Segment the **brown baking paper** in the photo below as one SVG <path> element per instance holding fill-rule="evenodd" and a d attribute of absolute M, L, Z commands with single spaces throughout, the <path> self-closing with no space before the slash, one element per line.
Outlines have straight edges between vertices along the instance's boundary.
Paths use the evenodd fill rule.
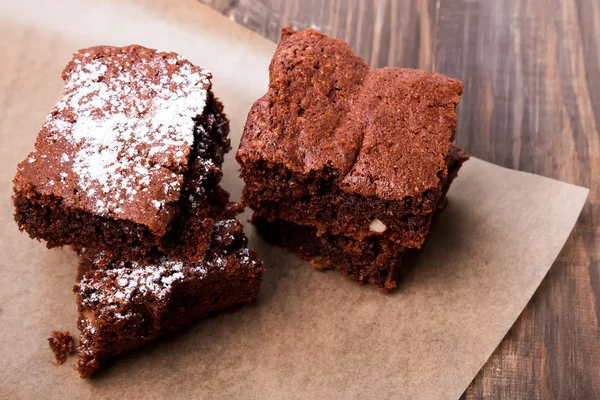
<path fill-rule="evenodd" d="M 438 221 L 413 270 L 395 293 L 385 296 L 371 287 L 349 282 L 336 272 L 318 272 L 292 254 L 265 244 L 247 224 L 251 247 L 257 250 L 267 270 L 260 296 L 253 305 L 206 319 L 190 328 L 121 358 L 92 379 L 81 380 L 76 372 L 76 356 L 58 368 L 45 338 L 54 330 L 69 330 L 76 335 L 76 307 L 72 291 L 77 259 L 70 250 L 50 249 L 18 232 L 12 219 L 11 182 L 17 164 L 33 147 L 34 140 L 47 112 L 61 96 L 60 72 L 75 49 L 100 44 L 138 44 L 177 51 L 214 73 L 214 90 L 223 101 L 232 122 L 232 142 L 235 150 L 250 105 L 267 90 L 268 64 L 276 46 L 191 0 L 112 1 L 66 0 L 62 2 L 3 0 L 0 5 L 0 250 L 0 399 L 83 398 L 230 398 L 234 399 L 299 398 L 362 398 L 455 399 L 459 397 L 505 335 L 531 297 L 562 248 L 586 199 L 588 189 L 525 173 L 512 171 L 473 158 L 465 165 L 449 194 L 450 204 Z M 224 186 L 238 199 L 242 185 L 231 153 L 225 164 Z"/>

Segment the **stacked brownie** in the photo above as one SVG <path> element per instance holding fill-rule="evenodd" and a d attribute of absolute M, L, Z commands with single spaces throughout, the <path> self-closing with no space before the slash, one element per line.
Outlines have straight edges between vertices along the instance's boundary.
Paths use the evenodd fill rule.
<path fill-rule="evenodd" d="M 214 311 L 251 301 L 256 297 L 262 278 L 262 267 L 255 254 L 247 249 L 247 240 L 235 215 L 241 211 L 241 206 L 229 202 L 229 195 L 219 185 L 223 156 L 231 148 L 228 138 L 229 126 L 222 105 L 211 92 L 211 74 L 174 53 L 160 52 L 139 46 L 117 47 L 101 46 L 78 51 L 63 72 L 64 97 L 53 109 L 39 133 L 34 150 L 19 166 L 14 182 L 15 221 L 34 238 L 45 240 L 48 247 L 71 246 L 80 254 L 79 281 L 75 288 L 80 313 L 79 326 L 81 330 L 79 370 L 82 377 L 87 377 L 113 356 L 140 346 L 163 333 L 178 329 Z"/>
<path fill-rule="evenodd" d="M 296 251 L 320 268 L 335 268 L 353 280 L 372 283 L 382 290 L 392 290 L 406 268 L 409 253 L 423 244 L 435 215 L 445 207 L 448 188 L 468 155 L 453 145 L 457 123 L 456 108 L 464 86 L 460 81 L 435 73 L 399 68 L 370 69 L 343 41 L 327 37 L 310 29 L 299 32 L 285 28 L 270 65 L 270 82 L 268 92 L 255 102 L 249 114 L 236 158 L 241 166 L 241 177 L 246 181 L 241 200 L 254 210 L 253 221 L 262 235 L 272 242 Z"/>

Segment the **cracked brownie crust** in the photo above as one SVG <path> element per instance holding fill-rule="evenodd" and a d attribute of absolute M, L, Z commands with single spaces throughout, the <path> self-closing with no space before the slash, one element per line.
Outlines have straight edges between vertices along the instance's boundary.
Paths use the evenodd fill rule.
<path fill-rule="evenodd" d="M 250 112 L 236 157 L 241 166 L 241 176 L 246 183 L 241 199 L 258 215 L 272 221 L 279 219 L 316 227 L 319 234 L 344 234 L 358 240 L 372 236 L 384 237 L 404 247 L 418 248 L 424 241 L 448 177 L 448 165 L 457 122 L 455 109 L 463 89 L 462 82 L 440 74 L 401 68 L 371 69 L 340 40 L 327 37 L 309 29 L 298 32 L 284 28 L 280 43 L 270 65 L 270 82 L 268 92 L 254 104 Z M 372 221 L 381 222 L 380 229 L 372 229 Z"/>

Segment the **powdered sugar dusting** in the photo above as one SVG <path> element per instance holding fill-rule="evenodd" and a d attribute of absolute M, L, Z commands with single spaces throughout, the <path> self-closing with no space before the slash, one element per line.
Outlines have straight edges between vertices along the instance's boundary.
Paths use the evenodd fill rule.
<path fill-rule="evenodd" d="M 179 283 L 195 282 L 206 278 L 209 274 L 219 270 L 223 271 L 239 265 L 252 271 L 261 265 L 247 248 L 241 248 L 230 254 L 223 253 L 195 263 L 187 263 L 164 257 L 156 260 L 151 264 L 121 261 L 110 263 L 110 269 L 100 268 L 86 273 L 77 286 L 77 292 L 80 299 L 80 304 L 82 337 L 94 334 L 94 321 L 131 321 L 135 324 L 148 316 L 143 312 L 144 306 L 153 309 L 168 309 L 173 294 L 174 286 Z M 98 266 L 103 263 L 101 256 L 93 262 Z"/>
<path fill-rule="evenodd" d="M 64 97 L 56 106 L 45 126 L 49 132 L 67 139 L 77 149 L 73 155 L 62 154 L 60 162 L 72 162 L 72 171 L 76 174 L 79 196 L 90 198 L 91 211 L 99 214 L 122 213 L 122 204 L 134 201 L 136 194 L 147 189 L 152 182 L 162 182 L 159 192 L 152 192 L 151 205 L 156 209 L 163 208 L 165 200 L 181 189 L 181 170 L 185 168 L 194 138 L 194 118 L 202 113 L 206 104 L 210 74 L 192 65 L 174 53 L 139 53 L 135 63 L 128 54 L 95 55 L 88 53 L 76 55 L 71 67 L 66 74 Z"/>
<path fill-rule="evenodd" d="M 83 287 L 91 285 L 92 292 L 86 300 L 88 302 L 102 302 L 108 301 L 126 302 L 136 295 L 149 296 L 159 300 L 164 299 L 171 289 L 173 284 L 184 279 L 183 268 L 183 263 L 179 261 L 169 260 L 164 260 L 157 264 L 141 265 L 136 262 L 131 262 L 126 265 L 122 262 L 120 268 L 107 270 L 101 280 L 92 280 L 88 281 L 84 280 L 81 285 Z"/>
<path fill-rule="evenodd" d="M 252 267 L 256 266 L 257 265 L 257 261 L 251 258 L 249 249 L 247 248 L 243 248 L 239 250 L 238 251 L 238 257 L 242 265 L 248 265 L 248 264 Z"/>
<path fill-rule="evenodd" d="M 212 269 L 226 269 L 230 264 L 225 253 L 222 257 L 218 256 L 210 259 L 191 264 L 163 257 L 154 263 L 150 264 L 120 261 L 112 264 L 111 269 L 93 271 L 85 276 L 78 285 L 78 291 L 85 294 L 83 298 L 83 304 L 94 309 L 121 310 L 137 296 L 141 296 L 148 300 L 161 301 L 168 297 L 173 285 L 186 279 L 198 280 L 203 278 Z M 236 251 L 236 257 L 241 264 L 253 269 L 257 262 L 251 257 L 248 248 L 243 248 Z M 102 256 L 93 262 L 98 263 L 102 261 Z"/>
<path fill-rule="evenodd" d="M 207 273 L 204 263 L 188 264 L 163 257 L 152 264 L 144 264 L 136 262 L 119 261 L 113 264 L 111 269 L 105 270 L 93 271 L 85 275 L 78 285 L 78 291 L 82 297 L 81 308 L 92 310 L 98 316 L 120 320 L 140 317 L 135 308 L 138 303 L 152 303 L 157 304 L 167 301 L 174 285 L 185 280 L 202 280 Z"/>
<path fill-rule="evenodd" d="M 214 222 L 213 227 L 213 237 L 217 242 L 232 241 L 235 239 L 235 235 L 231 230 L 232 226 L 240 223 L 234 219 L 225 219 L 227 220 L 222 220 Z"/>

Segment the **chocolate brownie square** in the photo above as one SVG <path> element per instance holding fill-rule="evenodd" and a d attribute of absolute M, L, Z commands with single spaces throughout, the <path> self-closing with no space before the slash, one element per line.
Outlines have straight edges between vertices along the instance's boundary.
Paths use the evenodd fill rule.
<path fill-rule="evenodd" d="M 63 72 L 64 97 L 53 109 L 39 132 L 34 151 L 19 165 L 14 184 L 15 219 L 21 230 L 25 230 L 34 238 L 45 240 L 48 247 L 71 245 L 90 248 L 95 252 L 110 251 L 116 256 L 134 260 L 157 250 L 192 262 L 202 259 L 207 249 L 212 224 L 211 209 L 225 207 L 228 194 L 218 187 L 224 153 L 231 147 L 228 139 L 229 123 L 223 112 L 223 106 L 212 93 L 211 74 L 174 53 L 157 51 L 138 46 L 117 47 L 101 46 L 78 51 Z"/>
<path fill-rule="evenodd" d="M 255 102 L 250 111 L 236 157 L 241 167 L 241 176 L 245 183 L 241 200 L 254 210 L 254 215 L 270 221 L 282 220 L 315 228 L 318 235 L 343 235 L 358 240 L 373 238 L 385 239 L 407 248 L 420 248 L 429 230 L 434 213 L 443 197 L 443 189 L 448 181 L 448 166 L 457 123 L 456 108 L 463 90 L 462 82 L 437 73 L 401 68 L 370 69 L 343 41 L 331 38 L 309 29 L 298 32 L 285 28 L 269 68 L 270 80 L 268 92 Z"/>
<path fill-rule="evenodd" d="M 80 266 L 80 279 L 75 288 L 80 316 L 77 326 L 81 329 L 78 368 L 82 378 L 88 377 L 117 355 L 145 345 L 163 334 L 181 329 L 216 311 L 250 302 L 257 296 L 262 281 L 263 269 L 254 252 L 246 248 L 247 240 L 243 233 L 241 224 L 235 218 L 216 221 L 213 226 L 210 245 L 204 260 L 195 262 L 180 261 L 159 254 L 141 261 L 111 260 L 104 254 L 94 256 L 88 251 L 80 253 L 83 257 Z"/>
<path fill-rule="evenodd" d="M 385 237 L 379 236 L 369 236 L 359 240 L 351 236 L 327 233 L 319 234 L 316 227 L 298 224 L 280 219 L 270 221 L 256 213 L 253 222 L 261 236 L 271 243 L 291 250 L 298 253 L 302 257 L 311 261 L 312 266 L 318 269 L 335 269 L 348 278 L 363 283 L 369 283 L 375 286 L 381 291 L 389 291 L 396 288 L 398 281 L 404 276 L 411 264 L 411 257 L 419 250 L 404 247 Z M 449 174 L 442 192 L 442 200 L 437 203 L 437 208 L 433 215 L 434 219 L 446 207 L 446 200 L 445 195 L 462 164 L 468 158 L 467 154 L 456 147 L 452 147 L 450 154 L 451 161 L 448 167 Z"/>

